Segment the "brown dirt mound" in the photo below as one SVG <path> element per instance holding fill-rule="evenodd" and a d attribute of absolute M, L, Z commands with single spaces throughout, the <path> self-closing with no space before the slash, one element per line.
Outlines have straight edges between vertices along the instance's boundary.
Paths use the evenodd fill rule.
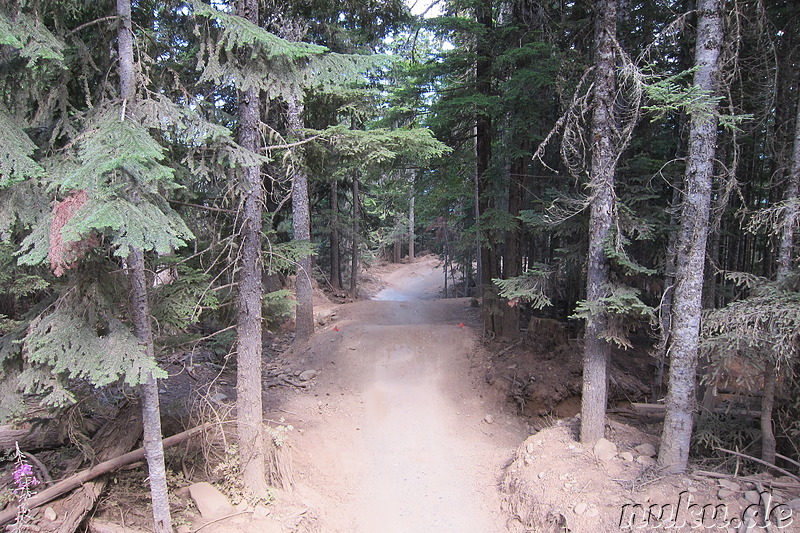
<path fill-rule="evenodd" d="M 620 531 L 657 531 L 662 529 L 682 532 L 713 529 L 720 531 L 748 531 L 765 530 L 763 525 L 748 529 L 739 527 L 743 516 L 760 512 L 763 518 L 765 505 L 770 507 L 773 531 L 800 531 L 800 521 L 787 504 L 795 496 L 769 485 L 769 479 L 713 479 L 701 476 L 658 476 L 651 453 L 641 445 L 655 445 L 655 439 L 632 427 L 613 422 L 607 432 L 610 441 L 617 445 L 617 453 L 605 461 L 598 459 L 593 450 L 585 447 L 576 440 L 579 421 L 574 417 L 531 435 L 520 445 L 501 482 L 504 508 L 513 516 L 509 531 L 542 533 L 553 532 L 590 533 Z M 779 513 L 791 515 L 783 524 L 776 524 Z M 758 492 L 767 495 L 759 501 Z"/>

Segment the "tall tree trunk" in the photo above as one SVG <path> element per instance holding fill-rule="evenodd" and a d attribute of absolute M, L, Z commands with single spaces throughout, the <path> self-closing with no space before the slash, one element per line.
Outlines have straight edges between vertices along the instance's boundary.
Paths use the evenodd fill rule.
<path fill-rule="evenodd" d="M 245 488 L 259 496 L 267 494 L 263 421 L 262 390 L 262 294 L 261 277 L 263 265 L 261 254 L 262 206 L 262 189 L 261 170 L 259 166 L 244 168 L 240 232 L 242 240 L 238 281 L 237 314 L 237 421 L 240 467 Z M 239 94 L 239 142 L 242 147 L 258 153 L 260 117 L 260 96 L 257 89 L 251 88 Z M 258 0 L 241 0 L 239 4 L 240 14 L 255 25 L 259 23 Z"/>
<path fill-rule="evenodd" d="M 350 295 L 353 299 L 357 298 L 357 281 L 359 261 L 358 262 L 360 222 L 359 219 L 359 191 L 358 176 L 356 175 L 353 179 L 352 194 L 353 192 L 353 206 L 352 210 L 353 216 L 352 254 L 351 263 Z"/>
<path fill-rule="evenodd" d="M 409 207 L 409 222 L 408 237 L 409 241 L 408 250 L 408 257 L 412 262 L 415 257 L 415 196 L 412 189 Z M 412 188 L 413 190 L 413 180 L 412 182 Z"/>
<path fill-rule="evenodd" d="M 140 396 L 142 404 L 143 440 L 147 463 L 154 522 L 154 532 L 165 533 L 172 531 L 162 440 L 158 382 L 152 375 L 140 388 Z M 144 253 L 140 250 L 136 250 L 127 257 L 130 291 L 131 316 L 136 337 L 145 348 L 148 357 L 154 358 L 154 351 L 145 273 Z"/>
<path fill-rule="evenodd" d="M 314 332 L 312 270 L 312 256 L 308 255 L 299 260 L 296 278 L 296 289 L 297 305 L 295 310 L 296 340 L 302 342 L 308 340 Z M 292 206 L 294 237 L 295 241 L 311 241 L 311 226 L 308 184 L 308 180 L 302 155 L 295 158 L 292 186 Z M 300 101 L 289 101 L 288 106 L 288 127 L 296 139 L 300 138 L 304 126 L 302 117 L 303 105 Z M 297 147 L 298 153 L 302 153 L 302 147 Z"/>
<path fill-rule="evenodd" d="M 330 193 L 331 214 L 330 241 L 330 284 L 334 290 L 342 290 L 343 286 L 342 282 L 341 265 L 339 224 L 338 181 L 334 180 L 331 184 Z"/>
<path fill-rule="evenodd" d="M 476 246 L 475 250 L 476 256 L 476 296 L 483 296 L 483 277 L 482 254 L 482 242 L 480 218 L 482 213 L 481 209 L 480 194 L 481 188 L 480 181 L 480 177 L 478 165 L 476 165 L 473 183 L 474 207 Z M 475 138 L 474 149 L 477 157 L 478 149 L 478 144 L 477 125 L 475 128 Z"/>
<path fill-rule="evenodd" d="M 592 125 L 592 163 L 590 183 L 591 199 L 589 247 L 587 270 L 587 300 L 598 307 L 587 321 L 584 337 L 583 378 L 580 439 L 584 443 L 592 444 L 605 435 L 605 420 L 608 378 L 607 369 L 610 356 L 610 345 L 602 338 L 608 327 L 609 318 L 606 311 L 599 303 L 607 294 L 610 267 L 608 258 L 604 250 L 611 232 L 614 206 L 614 178 L 617 156 L 614 144 L 613 131 L 615 123 L 614 104 L 616 91 L 614 43 L 616 33 L 617 9 L 616 0 L 605 0 L 596 4 L 595 41 L 596 50 L 593 112 Z"/>
<path fill-rule="evenodd" d="M 658 401 L 663 397 L 664 382 L 664 371 L 671 334 L 672 306 L 673 301 L 677 255 L 677 232 L 671 231 L 668 237 L 664 271 L 664 287 L 660 304 L 659 326 L 660 332 L 659 344 L 655 347 L 656 369 L 652 391 L 652 402 Z M 679 205 L 680 195 L 677 189 L 673 189 L 672 207 Z M 674 227 L 678 221 L 675 214 L 670 214 L 670 227 Z"/>
<path fill-rule="evenodd" d="M 499 294 L 492 281 L 495 277 L 499 277 L 498 262 L 496 254 L 495 241 L 490 231 L 480 226 L 480 217 L 495 206 L 490 187 L 488 174 L 492 158 L 492 119 L 488 109 L 478 109 L 476 120 L 476 171 L 479 233 L 478 231 L 478 253 L 480 257 L 480 292 L 483 298 L 482 313 L 485 333 L 495 336 L 503 329 L 497 312 L 499 299 Z M 482 0 L 476 4 L 476 21 L 482 28 L 481 35 L 477 35 L 475 79 L 476 93 L 488 99 L 492 93 L 492 51 L 491 40 L 494 29 L 493 22 L 493 4 L 491 0 Z"/>
<path fill-rule="evenodd" d="M 798 207 L 797 202 L 800 191 L 800 103 L 798 103 L 797 116 L 795 126 L 791 167 L 785 198 L 787 205 L 781 230 L 778 258 L 778 277 L 782 280 L 788 275 L 792 267 L 795 229 L 798 216 Z"/>
<path fill-rule="evenodd" d="M 780 283 L 789 276 L 793 261 L 794 236 L 798 215 L 797 199 L 800 192 L 800 104 L 798 104 L 791 167 L 787 187 L 784 198 L 787 203 L 781 229 L 778 254 L 778 265 L 777 278 Z M 761 418 L 762 446 L 762 460 L 771 464 L 775 464 L 776 452 L 776 443 L 772 420 L 777 381 L 777 370 L 774 359 L 767 359 L 764 366 L 764 393 L 762 401 Z"/>
<path fill-rule="evenodd" d="M 769 355 L 764 364 L 764 387 L 761 408 L 760 424 L 762 435 L 762 460 L 770 464 L 775 464 L 776 454 L 776 442 L 772 420 L 777 378 L 776 373 L 776 366 L 774 361 Z"/>
<path fill-rule="evenodd" d="M 398 264 L 401 260 L 402 252 L 402 237 L 399 232 L 395 237 L 393 245 L 393 262 Z"/>
<path fill-rule="evenodd" d="M 527 160 L 523 158 L 516 158 L 511 166 L 509 180 L 510 184 L 509 188 L 508 211 L 513 219 L 513 228 L 506 231 L 505 240 L 505 247 L 503 257 L 503 279 L 513 278 L 522 274 L 522 225 L 518 219 L 524 199 L 525 191 L 525 178 L 527 167 Z M 519 334 L 519 322 L 520 316 L 519 307 L 509 305 L 506 299 L 502 299 L 503 325 L 503 337 L 511 339 L 516 338 Z"/>
<path fill-rule="evenodd" d="M 707 113 L 694 113 L 691 120 L 689 146 L 677 257 L 676 284 L 673 301 L 672 335 L 669 351 L 671 360 L 665 418 L 658 461 L 659 466 L 670 472 L 683 472 L 687 467 L 693 426 L 702 293 L 706 246 L 709 222 L 712 180 L 717 139 L 716 105 Z M 720 51 L 723 37 L 720 0 L 698 0 L 698 33 L 696 43 L 694 85 L 707 94 L 716 95 Z"/>
<path fill-rule="evenodd" d="M 158 385 L 156 378 L 151 375 L 146 382 L 140 386 L 144 440 L 148 469 L 155 533 L 172 533 L 172 527 L 168 496 L 162 439 Z M 130 287 L 129 295 L 131 319 L 135 335 L 150 359 L 155 357 L 146 279 L 144 254 L 142 250 L 133 250 L 127 258 L 128 272 Z M 117 0 L 117 15 L 119 16 L 118 43 L 120 91 L 124 106 L 133 107 L 135 100 L 135 77 L 133 47 L 131 0 Z M 136 192 L 132 199 L 136 204 L 140 200 Z"/>

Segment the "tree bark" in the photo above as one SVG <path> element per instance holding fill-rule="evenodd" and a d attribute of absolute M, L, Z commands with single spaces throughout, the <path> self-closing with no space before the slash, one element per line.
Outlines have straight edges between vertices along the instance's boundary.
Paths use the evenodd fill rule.
<path fill-rule="evenodd" d="M 774 466 L 776 457 L 776 441 L 772 423 L 772 419 L 777 380 L 775 363 L 769 355 L 765 362 L 764 377 L 764 388 L 762 401 L 760 422 L 762 435 L 762 460 Z"/>
<path fill-rule="evenodd" d="M 655 350 L 656 368 L 652 390 L 652 401 L 657 402 L 662 398 L 664 387 L 664 369 L 666 364 L 667 354 L 671 333 L 672 310 L 677 256 L 677 232 L 671 231 L 668 237 L 664 271 L 664 287 L 659 308 L 660 312 L 659 319 L 660 338 Z M 677 206 L 681 200 L 677 189 L 673 189 L 672 206 Z M 676 215 L 670 214 L 670 227 L 674 227 L 678 221 Z"/>
<path fill-rule="evenodd" d="M 295 285 L 296 289 L 297 305 L 295 311 L 296 340 L 302 342 L 308 340 L 314 332 L 313 292 L 312 285 L 312 255 L 299 259 Z M 294 238 L 297 241 L 311 241 L 311 224 L 308 185 L 308 179 L 302 155 L 298 155 L 295 159 L 292 187 L 292 203 Z M 299 139 L 302 134 L 303 124 L 303 104 L 298 101 L 289 101 L 288 106 L 288 126 L 294 138 Z M 298 154 L 302 154 L 302 147 L 297 147 Z"/>
<path fill-rule="evenodd" d="M 167 489 L 162 441 L 160 411 L 157 380 L 153 375 L 140 387 L 144 436 L 144 447 L 146 451 L 154 522 L 154 532 L 159 533 L 170 533 L 172 528 Z M 142 250 L 132 250 L 127 259 L 130 288 L 130 311 L 134 332 L 149 358 L 155 359 L 148 296 L 144 254 Z M 133 47 L 131 0 L 117 0 L 117 13 L 119 17 L 118 42 L 120 92 L 124 106 L 133 107 L 135 96 L 135 79 Z M 134 192 L 133 202 L 139 202 L 138 195 Z"/>
<path fill-rule="evenodd" d="M 334 180 L 331 184 L 330 194 L 331 212 L 330 259 L 330 283 L 334 290 L 342 290 L 343 287 L 341 269 L 340 241 L 339 224 L 338 181 Z"/>
<path fill-rule="evenodd" d="M 595 42 L 596 50 L 593 112 L 592 125 L 592 162 L 590 182 L 591 198 L 589 229 L 589 247 L 587 269 L 587 301 L 597 307 L 587 321 L 584 335 L 583 378 L 580 439 L 582 443 L 592 444 L 605 436 L 605 418 L 607 402 L 608 368 L 610 349 L 608 342 L 602 338 L 610 324 L 606 309 L 600 304 L 602 298 L 607 296 L 610 266 L 605 250 L 612 226 L 614 203 L 614 176 L 616 169 L 617 154 L 614 145 L 613 132 L 615 121 L 614 105 L 616 90 L 614 43 L 616 33 L 617 9 L 616 0 L 606 0 L 596 4 Z"/>
<path fill-rule="evenodd" d="M 409 224 L 408 237 L 409 241 L 408 250 L 408 257 L 412 262 L 415 257 L 415 196 L 413 190 L 410 197 L 409 216 Z M 413 189 L 413 179 L 412 181 L 412 189 Z"/>
<path fill-rule="evenodd" d="M 156 378 L 152 376 L 140 387 L 140 393 L 144 436 L 144 447 L 146 451 L 154 522 L 154 532 L 165 533 L 172 531 L 163 451 L 158 384 Z M 144 254 L 140 249 L 130 253 L 127 260 L 130 285 L 130 294 L 131 316 L 136 337 L 145 348 L 148 357 L 154 358 L 154 351 L 145 273 Z"/>
<path fill-rule="evenodd" d="M 41 449 L 50 449 L 59 447 L 65 444 L 69 439 L 65 432 L 59 429 L 57 421 L 54 420 L 41 423 L 43 425 L 31 425 L 27 423 L 22 427 L 16 428 L 9 425 L 4 425 L 0 426 L 0 451 L 4 451 L 14 450 L 15 443 L 19 444 L 20 449 L 30 452 L 34 452 Z"/>
<path fill-rule="evenodd" d="M 507 279 L 522 275 L 522 225 L 518 218 L 523 204 L 525 192 L 525 177 L 527 165 L 527 160 L 521 157 L 516 159 L 510 167 L 509 185 L 508 211 L 513 219 L 513 228 L 506 231 L 505 240 L 505 247 L 503 257 L 503 278 Z M 516 306 L 511 306 L 506 299 L 502 299 L 503 331 L 503 336 L 508 339 L 515 339 L 519 334 L 520 308 Z"/>
<path fill-rule="evenodd" d="M 402 250 L 402 237 L 398 234 L 395 238 L 393 245 L 393 262 L 398 264 L 401 260 Z"/>
<path fill-rule="evenodd" d="M 356 175 L 353 179 L 352 191 L 353 195 L 353 206 L 352 210 L 353 216 L 353 230 L 351 254 L 352 252 L 351 262 L 350 295 L 353 299 L 357 298 L 358 255 L 359 247 L 359 234 L 360 230 L 359 211 L 359 191 L 358 176 Z"/>
<path fill-rule="evenodd" d="M 480 217 L 494 207 L 494 202 L 488 176 L 492 158 L 492 120 L 488 109 L 478 109 L 475 124 L 476 141 L 475 145 L 476 157 L 476 189 L 478 236 L 478 247 L 480 278 L 480 291 L 483 300 L 482 313 L 485 333 L 495 336 L 503 328 L 497 312 L 499 300 L 498 292 L 493 286 L 492 279 L 499 276 L 497 255 L 493 237 L 487 229 L 481 227 Z M 492 49 L 490 41 L 494 29 L 493 22 L 493 3 L 489 0 L 482 0 L 475 5 L 476 23 L 482 27 L 482 34 L 477 36 L 475 78 L 476 92 L 487 99 L 492 94 Z"/>
<path fill-rule="evenodd" d="M 791 168 L 785 196 L 787 204 L 782 226 L 778 258 L 778 277 L 782 280 L 788 275 L 791 269 L 793 260 L 794 234 L 798 216 L 797 200 L 800 193 L 800 104 L 799 102 L 795 128 Z"/>
<path fill-rule="evenodd" d="M 473 180 L 474 210 L 476 243 L 475 241 L 476 285 L 476 296 L 483 296 L 483 277 L 482 254 L 482 243 L 480 218 L 482 213 L 480 199 L 481 193 L 480 177 L 478 165 L 476 165 Z M 475 128 L 475 144 L 474 148 L 477 158 L 478 148 L 478 144 L 477 125 Z"/>
<path fill-rule="evenodd" d="M 673 301 L 672 335 L 669 351 L 671 358 L 665 419 L 658 461 L 659 466 L 669 473 L 682 472 L 687 468 L 693 424 L 693 414 L 696 401 L 695 394 L 704 267 L 709 222 L 712 181 L 717 140 L 717 125 L 716 106 L 712 106 L 709 113 L 694 113 L 691 120 L 689 146 L 677 257 L 676 284 Z M 698 32 L 695 57 L 694 85 L 708 94 L 716 94 L 720 52 L 723 35 L 720 0 L 698 0 Z"/>
<path fill-rule="evenodd" d="M 237 421 L 240 467 L 245 488 L 260 497 L 267 494 L 262 397 L 262 297 L 261 275 L 263 266 L 261 252 L 262 210 L 262 193 L 261 170 L 258 165 L 244 169 L 242 189 L 241 238 L 237 307 Z M 258 153 L 260 116 L 260 96 L 255 87 L 239 93 L 239 144 L 246 149 Z M 240 14 L 255 25 L 259 23 L 258 0 L 241 0 L 239 4 Z"/>
<path fill-rule="evenodd" d="M 790 173 L 784 198 L 787 204 L 782 223 L 778 254 L 778 263 L 777 278 L 780 283 L 790 275 L 793 261 L 794 235 L 798 216 L 797 200 L 800 193 L 800 105 L 798 105 Z M 765 363 L 764 378 L 764 394 L 762 400 L 761 424 L 762 442 L 762 460 L 770 464 L 775 464 L 776 454 L 776 441 L 773 427 L 772 418 L 777 381 L 777 369 L 774 361 L 769 354 Z"/>

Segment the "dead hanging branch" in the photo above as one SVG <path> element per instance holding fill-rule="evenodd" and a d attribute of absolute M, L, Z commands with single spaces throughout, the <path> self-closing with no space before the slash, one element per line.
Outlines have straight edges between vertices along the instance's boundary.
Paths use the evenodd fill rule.
<path fill-rule="evenodd" d="M 546 168 L 556 173 L 558 172 L 546 164 L 543 159 L 547 147 L 558 132 L 566 128 L 568 123 L 576 121 L 581 109 L 588 107 L 586 103 L 593 90 L 593 84 L 589 84 L 584 91 L 580 90 L 587 84 L 587 79 L 594 69 L 594 67 L 589 67 L 583 74 L 573 94 L 573 98 L 567 111 L 557 120 L 555 125 L 538 146 L 532 157 L 533 160 L 538 160 Z"/>

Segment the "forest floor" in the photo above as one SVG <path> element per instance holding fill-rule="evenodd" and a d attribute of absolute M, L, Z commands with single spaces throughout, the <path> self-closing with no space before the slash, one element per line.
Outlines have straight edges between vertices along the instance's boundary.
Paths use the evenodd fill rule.
<path fill-rule="evenodd" d="M 800 531 L 800 509 L 793 511 L 797 519 L 776 529 L 776 514 L 797 505 L 797 489 L 779 487 L 770 476 L 757 476 L 747 480 L 702 476 L 659 476 L 654 467 L 658 423 L 609 421 L 609 449 L 587 449 L 577 442 L 580 350 L 561 330 L 544 334 L 529 330 L 537 324 L 544 330 L 555 327 L 548 322 L 532 322 L 521 342 L 507 346 L 483 342 L 479 311 L 468 298 L 440 299 L 443 280 L 438 260 L 427 256 L 412 262 L 371 267 L 372 282 L 363 286 L 373 299 L 339 304 L 317 294 L 318 329 L 311 341 L 300 346 L 276 337 L 266 348 L 274 352 L 265 369 L 265 418 L 273 429 L 284 428 L 285 442 L 275 455 L 288 490 L 275 490 L 271 504 L 254 506 L 242 501 L 213 523 L 198 513 L 183 489 L 177 491 L 175 517 L 181 531 L 250 532 L 394 533 L 593 532 L 627 530 L 697 531 L 691 510 L 723 509 L 728 517 L 710 515 L 702 525 L 720 531 L 745 531 L 734 523 L 746 508 L 765 508 L 757 492 L 771 496 L 767 514 L 773 518 L 772 531 Z M 100 506 L 97 516 L 117 523 L 146 524 L 144 484 L 118 482 Z M 612 367 L 612 384 L 621 391 L 636 391 L 643 386 L 634 377 L 642 371 L 632 359 Z M 235 370 L 223 368 L 212 391 L 219 408 L 233 404 Z M 165 396 L 185 402 L 188 392 L 167 383 Z M 183 465 L 183 484 L 193 477 Z M 137 486 L 143 495 L 131 497 Z"/>

